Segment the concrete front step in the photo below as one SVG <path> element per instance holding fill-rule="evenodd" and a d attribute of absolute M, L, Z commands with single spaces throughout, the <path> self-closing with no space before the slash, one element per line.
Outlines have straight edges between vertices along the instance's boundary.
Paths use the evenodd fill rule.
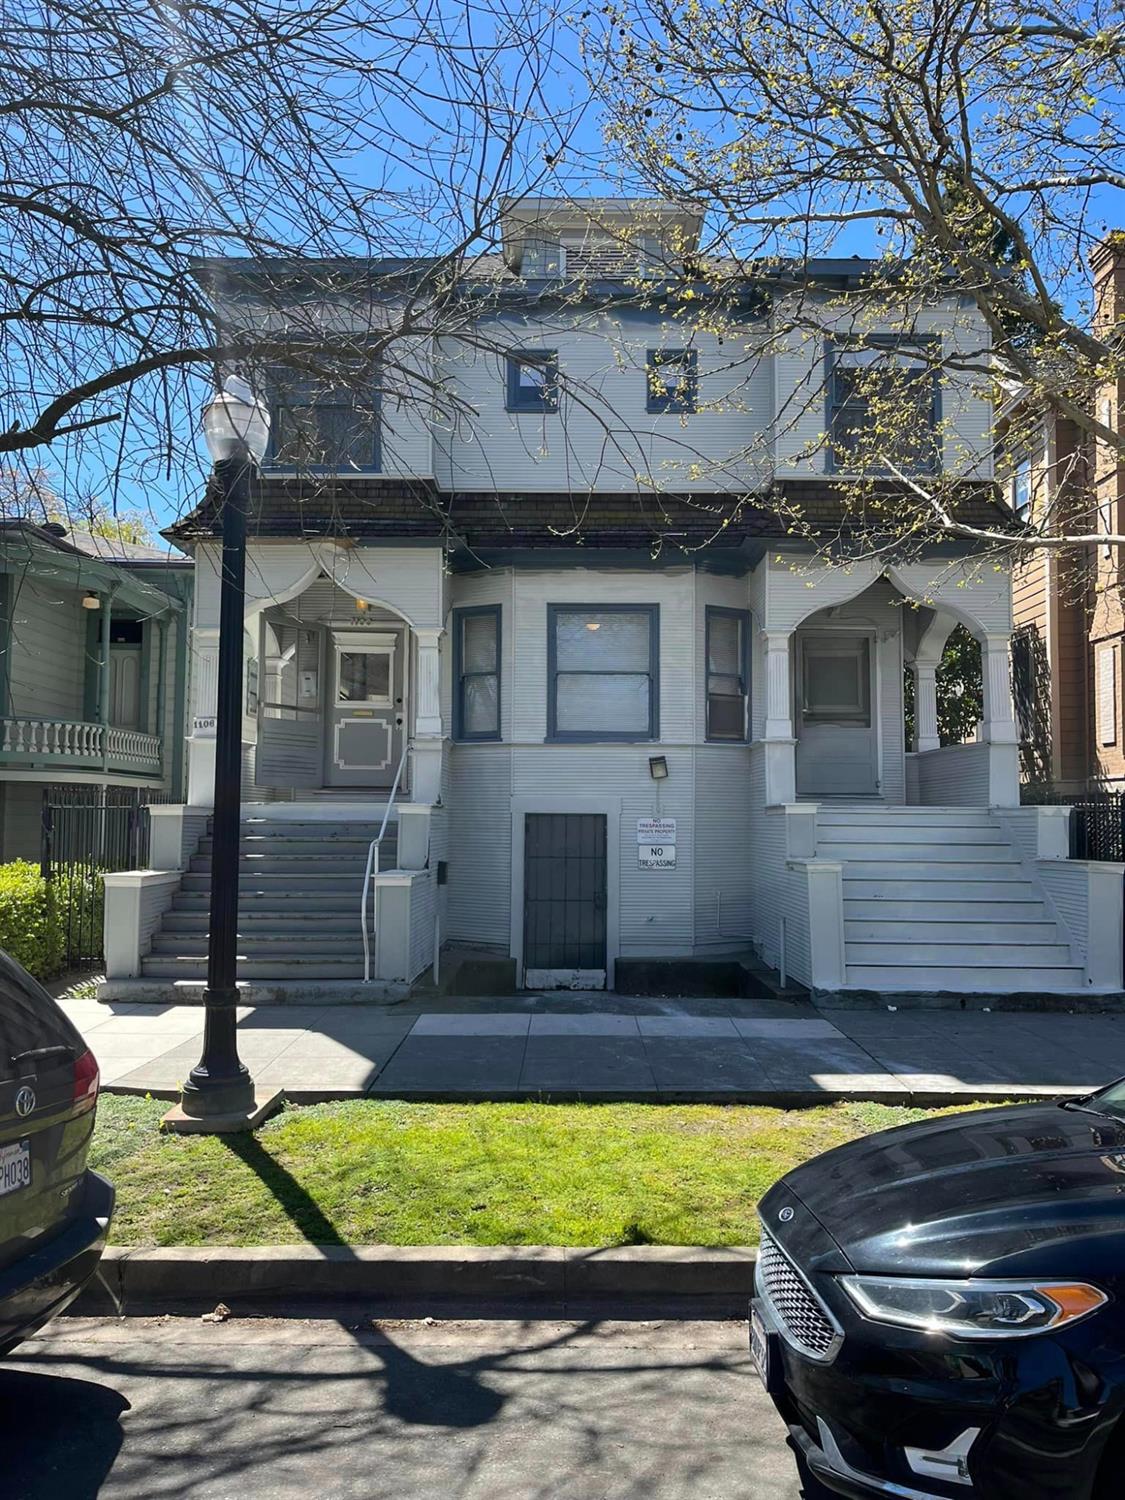
<path fill-rule="evenodd" d="M 237 949 L 239 958 L 263 958 L 276 955 L 291 954 L 310 958 L 357 959 L 362 962 L 363 947 L 357 920 L 351 933 L 335 935 L 314 932 L 304 936 L 280 934 L 239 934 Z M 202 934 L 167 933 L 156 936 L 152 941 L 151 954 L 169 954 L 176 957 L 207 956 L 208 938 L 205 930 Z"/>
<path fill-rule="evenodd" d="M 995 888 L 989 883 L 982 881 L 976 899 L 941 899 L 940 895 L 932 898 L 927 884 L 915 899 L 897 899 L 907 895 L 897 883 L 889 887 L 888 896 L 856 899 L 851 893 L 851 882 L 845 889 L 844 920 L 915 921 L 923 924 L 960 921 L 977 922 L 1030 923 L 1046 920 L 1046 909 L 1042 901 L 1033 897 L 1024 898 L 1016 885 Z"/>
<path fill-rule="evenodd" d="M 358 913 L 338 914 L 335 904 L 332 909 L 311 911 L 289 910 L 280 906 L 277 910 L 239 909 L 239 932 L 248 936 L 285 935 L 301 936 L 305 932 L 327 934 L 358 931 Z M 207 904 L 190 909 L 173 908 L 162 916 L 161 931 L 191 933 L 207 932 L 209 916 Z"/>
<path fill-rule="evenodd" d="M 240 855 L 277 855 L 288 857 L 315 855 L 334 856 L 352 856 L 365 859 L 372 840 L 365 837 L 302 838 L 250 837 L 243 836 L 239 845 Z M 196 853 L 202 857 L 213 854 L 213 838 L 200 839 Z M 397 842 L 394 838 L 386 838 L 380 846 L 381 850 L 395 846 Z"/>
<path fill-rule="evenodd" d="M 264 854 L 239 855 L 240 876 L 261 874 L 265 876 L 288 874 L 350 874 L 361 881 L 366 865 L 366 856 L 334 855 L 287 857 L 272 853 Z M 197 856 L 191 858 L 189 870 L 194 874 L 209 874 L 213 868 L 212 855 Z"/>
<path fill-rule="evenodd" d="M 1051 921 L 999 921 L 977 915 L 970 919 L 948 920 L 925 919 L 903 920 L 887 919 L 849 920 L 845 911 L 844 935 L 847 942 L 884 942 L 958 946 L 966 945 L 966 951 L 974 945 L 1012 943 L 1020 944 L 1053 943 L 1058 941 L 1057 925 Z"/>
<path fill-rule="evenodd" d="M 298 896 L 304 892 L 310 894 L 352 893 L 358 903 L 362 889 L 362 870 L 356 874 L 343 875 L 338 873 L 328 874 L 307 872 L 269 873 L 263 872 L 239 873 L 239 893 L 258 892 L 268 894 L 290 892 Z M 205 872 L 190 872 L 183 875 L 182 886 L 183 891 L 210 891 L 210 874 Z"/>
<path fill-rule="evenodd" d="M 819 857 L 869 863 L 875 861 L 940 862 L 959 861 L 969 864 L 1013 863 L 1010 846 L 1006 842 L 962 844 L 951 833 L 947 842 L 939 845 L 932 842 L 922 846 L 916 843 L 867 841 L 858 843 L 818 840 L 817 852 Z"/>
<path fill-rule="evenodd" d="M 987 824 L 968 824 L 944 823 L 937 827 L 931 824 L 915 825 L 892 820 L 874 826 L 866 822 L 821 824 L 818 828 L 818 844 L 862 843 L 869 847 L 884 847 L 884 843 L 895 845 L 908 844 L 941 847 L 946 837 L 956 845 L 1008 846 L 1005 837 L 999 829 Z"/>
<path fill-rule="evenodd" d="M 320 840 L 339 838 L 362 838 L 368 841 L 379 834 L 382 820 L 381 816 L 370 819 L 358 820 L 296 820 L 242 819 L 240 825 L 242 837 L 269 838 L 314 838 Z M 397 833 L 398 823 L 397 814 L 387 823 L 387 834 L 392 837 Z M 208 836 L 212 830 L 209 825 L 207 830 Z"/>
<path fill-rule="evenodd" d="M 239 899 L 240 914 L 259 913 L 289 920 L 303 916 L 336 915 L 347 909 L 348 903 L 343 901 L 339 890 L 311 891 L 295 884 L 292 889 L 261 890 L 240 888 Z M 202 887 L 180 891 L 174 896 L 171 911 L 182 913 L 207 912 L 210 901 L 210 882 L 205 879 Z M 354 897 L 354 908 L 358 912 L 362 886 L 348 886 Z"/>
<path fill-rule="evenodd" d="M 844 881 L 892 880 L 897 881 L 980 881 L 1021 882 L 1030 886 L 1018 860 L 972 861 L 936 858 L 923 860 L 848 859 L 843 872 Z"/>
<path fill-rule="evenodd" d="M 363 969 L 362 960 L 322 957 L 308 958 L 289 955 L 273 959 L 240 959 L 237 965 L 237 979 L 280 979 L 298 985 L 303 977 L 312 982 L 325 979 L 362 979 Z M 155 955 L 142 959 L 142 975 L 147 978 L 186 979 L 206 979 L 206 957 L 178 957 L 166 955 Z"/>
<path fill-rule="evenodd" d="M 886 993 L 918 993 L 951 992 L 963 995 L 976 993 L 1021 994 L 1042 990 L 1054 993 L 1090 993 L 1081 966 L 1060 967 L 1048 966 L 966 966 L 884 964 L 849 964 L 846 968 L 846 987 Z"/>
<path fill-rule="evenodd" d="M 846 942 L 846 965 L 885 964 L 914 967 L 920 965 L 958 963 L 966 977 L 980 965 L 990 968 L 1005 967 L 1019 968 L 1029 964 L 1037 968 L 1072 967 L 1072 959 L 1069 946 L 1056 941 L 1039 943 L 1023 942 L 1009 944 L 969 941 L 956 945 L 931 942 L 881 941 Z"/>

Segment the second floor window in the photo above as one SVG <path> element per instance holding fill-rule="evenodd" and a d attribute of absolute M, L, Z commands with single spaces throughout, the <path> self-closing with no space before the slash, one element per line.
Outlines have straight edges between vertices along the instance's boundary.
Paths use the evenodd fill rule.
<path fill-rule="evenodd" d="M 513 352 L 507 356 L 507 406 L 510 411 L 553 412 L 558 411 L 558 363 L 556 351 L 527 349 Z"/>
<path fill-rule="evenodd" d="M 649 412 L 667 412 L 690 413 L 696 411 L 698 380 L 696 351 L 681 349 L 649 350 L 647 361 L 647 398 L 646 407 Z"/>
<path fill-rule="evenodd" d="M 921 342 L 888 337 L 884 340 L 872 339 L 862 345 L 841 342 L 828 345 L 829 467 L 833 470 L 866 474 L 892 474 L 897 469 L 907 472 L 933 472 L 939 467 L 938 406 L 938 377 Z"/>
<path fill-rule="evenodd" d="M 270 450 L 266 464 L 284 468 L 339 471 L 374 470 L 379 467 L 377 396 L 374 390 L 362 395 L 351 388 L 331 386 L 321 380 L 285 370 L 276 377 L 272 387 Z"/>
<path fill-rule="evenodd" d="M 548 738 L 558 740 L 602 741 L 607 740 L 636 741 L 658 738 L 658 605 L 578 606 L 548 605 Z"/>
<path fill-rule="evenodd" d="M 1015 456 L 1010 483 L 1010 501 L 1012 510 L 1017 517 L 1025 520 L 1030 518 L 1032 502 L 1032 460 L 1029 452 L 1023 451 Z"/>

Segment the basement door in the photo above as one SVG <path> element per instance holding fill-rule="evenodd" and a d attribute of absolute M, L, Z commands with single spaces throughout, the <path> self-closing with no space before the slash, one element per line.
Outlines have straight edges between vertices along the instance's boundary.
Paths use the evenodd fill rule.
<path fill-rule="evenodd" d="M 607 906 L 606 818 L 604 814 L 528 814 L 525 818 L 524 895 L 524 987 L 531 989 L 602 989 L 606 986 Z"/>

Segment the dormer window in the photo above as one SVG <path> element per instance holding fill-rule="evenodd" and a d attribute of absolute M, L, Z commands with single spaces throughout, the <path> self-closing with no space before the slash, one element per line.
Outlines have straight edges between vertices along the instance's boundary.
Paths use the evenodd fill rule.
<path fill-rule="evenodd" d="M 558 279 L 563 275 L 565 260 L 564 248 L 559 241 L 537 237 L 527 239 L 524 243 L 521 260 L 521 274 L 524 279 Z"/>
<path fill-rule="evenodd" d="M 664 243 L 660 237 L 652 234 L 640 235 L 637 245 L 639 274 L 643 276 L 656 276 L 665 275 L 668 270 L 668 258 Z"/>

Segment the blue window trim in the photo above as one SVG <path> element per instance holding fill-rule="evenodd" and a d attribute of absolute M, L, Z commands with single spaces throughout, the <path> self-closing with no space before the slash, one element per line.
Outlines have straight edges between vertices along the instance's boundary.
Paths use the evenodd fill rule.
<path fill-rule="evenodd" d="M 705 740 L 709 742 L 734 744 L 747 742 L 750 722 L 750 636 L 751 616 L 749 611 L 725 606 L 707 605 L 705 611 L 704 654 L 704 690 Z M 715 617 L 737 618 L 741 625 L 740 673 L 743 704 L 743 729 L 740 735 L 711 734 L 709 719 L 710 687 L 710 634 L 711 620 Z"/>
<path fill-rule="evenodd" d="M 659 740 L 660 678 L 660 605 L 654 604 L 576 603 L 547 604 L 547 741 L 563 743 L 644 743 Z M 649 724 L 647 732 L 619 731 L 575 731 L 559 730 L 557 723 L 557 652 L 556 623 L 559 615 L 583 612 L 634 614 L 647 614 L 650 628 L 649 697 Z M 588 675 L 601 676 L 613 674 L 595 672 Z"/>
<path fill-rule="evenodd" d="M 836 402 L 835 383 L 835 359 L 837 350 L 852 348 L 923 349 L 927 346 L 940 345 L 940 335 L 879 334 L 856 338 L 826 336 L 824 360 L 825 375 L 826 473 L 848 473 L 853 471 L 838 462 L 835 446 L 836 412 L 843 403 Z M 927 466 L 914 471 L 927 474 L 939 473 L 942 468 L 942 456 L 939 430 L 942 418 L 940 369 L 932 371 L 932 413 L 931 424 L 935 439 L 932 459 Z"/>
<path fill-rule="evenodd" d="M 274 474 L 345 475 L 377 473 L 382 472 L 381 411 L 382 393 L 378 386 L 371 391 L 372 448 L 370 464 L 352 466 L 312 465 L 298 466 L 276 457 L 274 447 L 278 424 L 278 410 L 280 406 L 275 384 L 271 383 L 268 393 L 268 404 L 270 412 L 270 432 L 267 451 L 262 463 L 262 471 Z"/>
<path fill-rule="evenodd" d="M 454 608 L 453 613 L 453 739 L 463 742 L 493 742 L 501 740 L 502 678 L 502 607 L 499 603 L 476 606 Z M 471 732 L 465 729 L 464 683 L 466 675 L 463 670 L 463 633 L 466 619 L 490 616 L 495 620 L 496 663 L 495 673 L 477 673 L 468 675 L 496 675 L 497 684 L 495 728 L 485 731 Z"/>
<path fill-rule="evenodd" d="M 646 360 L 646 410 L 650 413 L 696 413 L 698 405 L 698 361 L 697 350 L 681 348 L 677 349 L 648 349 Z M 682 363 L 685 372 L 682 384 L 685 394 L 681 396 L 672 396 L 654 388 L 653 372 L 663 366 Z"/>
<path fill-rule="evenodd" d="M 506 360 L 506 409 L 511 412 L 553 413 L 559 410 L 559 375 L 557 350 L 542 348 L 525 348 L 509 351 Z M 546 367 L 548 374 L 543 386 L 536 390 L 520 387 L 519 370 L 521 363 L 539 363 Z"/>

